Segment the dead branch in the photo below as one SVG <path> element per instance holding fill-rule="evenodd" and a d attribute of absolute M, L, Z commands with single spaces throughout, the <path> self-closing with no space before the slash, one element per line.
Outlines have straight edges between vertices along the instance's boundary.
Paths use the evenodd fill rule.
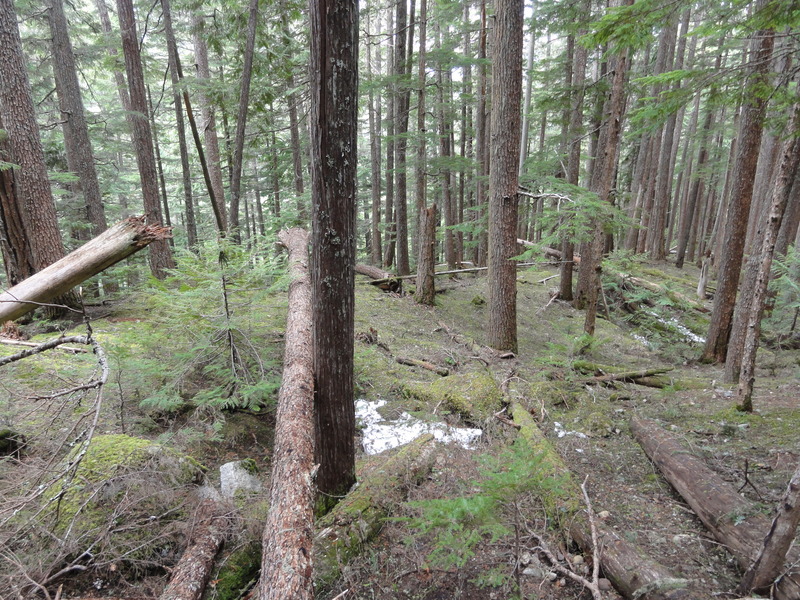
<path fill-rule="evenodd" d="M 450 373 L 448 368 L 440 367 L 427 361 L 404 357 L 397 357 L 396 362 L 403 365 L 420 367 L 433 372 L 441 376 L 448 376 Z"/>
<path fill-rule="evenodd" d="M 19 340 L 7 339 L 0 337 L 0 344 L 30 347 L 34 348 L 40 346 L 36 342 L 32 342 Z M 88 349 L 69 346 L 59 346 L 57 350 L 68 352 L 73 354 L 82 353 L 86 353 Z"/>

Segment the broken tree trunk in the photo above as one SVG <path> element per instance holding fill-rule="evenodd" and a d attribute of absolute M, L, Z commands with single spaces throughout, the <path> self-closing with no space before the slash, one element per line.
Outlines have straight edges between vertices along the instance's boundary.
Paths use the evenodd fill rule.
<path fill-rule="evenodd" d="M 778 510 L 758 555 L 746 572 L 739 587 L 739 592 L 745 594 L 770 586 L 781 573 L 789 548 L 795 539 L 800 518 L 800 465 L 792 477 L 783 498 L 778 506 Z"/>
<path fill-rule="evenodd" d="M 297 600 L 312 599 L 314 595 L 312 572 L 312 547 L 314 516 L 314 414 L 313 410 L 314 382 L 313 375 L 311 282 L 308 266 L 308 251 L 309 235 L 304 229 L 294 228 L 280 232 L 279 241 L 289 250 L 289 267 L 292 280 L 289 289 L 289 304 L 286 329 L 283 377 L 278 399 L 270 492 L 270 506 L 263 534 L 262 569 L 258 596 L 260 600 L 275 600 L 289 598 Z"/>
<path fill-rule="evenodd" d="M 372 279 L 370 283 L 387 292 L 399 293 L 402 292 L 402 279 L 395 276 L 376 267 L 362 264 L 355 265 L 355 272 L 366 276 Z"/>
<path fill-rule="evenodd" d="M 145 217 L 129 217 L 110 228 L 68 255 L 28 278 L 0 295 L 0 323 L 16 319 L 45 303 L 66 293 L 78 284 L 140 250 L 154 241 L 170 238 L 170 229 L 159 225 L 145 225 Z"/>
<path fill-rule="evenodd" d="M 594 559 L 599 560 L 604 574 L 625 598 L 641 600 L 674 600 L 693 597 L 690 581 L 675 577 L 666 567 L 651 559 L 636 545 L 623 539 L 608 527 L 598 522 L 597 527 L 602 550 Z M 541 455 L 540 468 L 546 469 L 552 475 L 565 478 L 561 484 L 566 496 L 562 501 L 569 511 L 575 511 L 569 526 L 569 534 L 588 555 L 594 553 L 589 521 L 585 510 L 574 510 L 582 504 L 582 492 L 556 450 L 543 434 L 527 410 L 518 403 L 513 402 L 510 407 L 514 422 L 520 425 L 520 435 L 526 439 L 534 453 Z"/>
<path fill-rule="evenodd" d="M 672 486 L 686 501 L 714 537 L 732 553 L 742 569 L 748 569 L 756 556 L 770 527 L 769 520 L 760 513 L 755 505 L 738 494 L 736 488 L 723 480 L 700 459 L 692 454 L 673 436 L 651 420 L 635 418 L 631 422 L 631 429 L 638 442 Z M 792 565 L 775 584 L 772 597 L 778 600 L 798 600 L 800 596 L 800 551 L 789 552 L 786 564 Z"/>
<path fill-rule="evenodd" d="M 224 516 L 219 514 L 219 505 L 211 499 L 205 499 L 197 510 L 197 526 L 192 534 L 192 541 L 173 570 L 169 584 L 159 597 L 159 600 L 201 600 L 214 565 L 215 559 L 225 539 L 228 528 L 228 521 Z"/>
<path fill-rule="evenodd" d="M 379 532 L 391 510 L 401 501 L 409 487 L 424 478 L 432 468 L 436 443 L 432 434 L 425 434 L 397 450 L 395 454 L 372 467 L 359 478 L 359 484 L 340 502 L 318 522 L 318 530 L 314 538 L 315 573 L 314 578 L 318 587 L 323 587 L 333 582 L 338 576 L 343 566 L 363 549 L 364 545 Z"/>

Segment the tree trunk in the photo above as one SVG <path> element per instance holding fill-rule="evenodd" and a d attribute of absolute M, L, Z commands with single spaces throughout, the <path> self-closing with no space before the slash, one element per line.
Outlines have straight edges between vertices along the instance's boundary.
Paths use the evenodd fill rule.
<path fill-rule="evenodd" d="M 368 99 L 371 177 L 370 181 L 371 193 L 370 253 L 372 265 L 377 266 L 382 265 L 381 218 L 381 135 L 382 125 L 380 103 L 380 94 L 375 98 L 374 86 L 370 85 L 368 92 Z M 375 73 L 380 74 L 380 45 L 376 50 L 376 59 L 377 65 L 373 70 L 372 53 L 373 43 L 368 43 L 367 48 L 367 64 L 370 81 L 374 79 Z"/>
<path fill-rule="evenodd" d="M 397 272 L 401 275 L 410 274 L 407 204 L 407 165 L 406 158 L 410 95 L 411 92 L 408 79 L 410 72 L 411 41 L 413 34 L 413 26 L 408 26 L 408 9 L 406 0 L 399 0 L 397 4 L 395 62 L 395 74 L 398 80 L 398 89 L 395 101 L 395 159 L 396 163 L 395 180 L 395 237 Z M 412 22 L 414 14 L 412 5 L 411 18 Z"/>
<path fill-rule="evenodd" d="M 753 280 L 746 283 L 740 295 L 735 323 L 740 325 L 732 331 L 730 348 L 725 365 L 725 377 L 731 379 L 738 378 L 737 401 L 743 410 L 752 412 L 752 396 L 755 377 L 755 362 L 759 341 L 761 324 L 776 242 L 794 179 L 800 164 L 800 140 L 793 134 L 800 130 L 800 104 L 795 104 L 793 111 L 793 116 L 789 130 L 792 136 L 784 142 L 778 175 L 774 183 L 769 214 L 766 222 L 760 225 L 755 241 L 761 245 L 759 251 L 752 254 L 747 269 L 746 280 Z"/>
<path fill-rule="evenodd" d="M 521 127 L 520 106 L 522 91 L 523 0 L 497 0 L 494 31 L 492 61 L 492 118 L 500 124 L 493 137 L 491 147 L 489 214 L 488 279 L 488 302 L 489 320 L 487 333 L 488 345 L 497 350 L 517 352 L 516 291 L 516 268 L 512 257 L 517 254 L 518 176 Z"/>
<path fill-rule="evenodd" d="M 417 270 L 417 285 L 415 295 L 415 299 L 418 303 L 433 306 L 435 302 L 434 266 L 435 267 L 434 253 L 436 241 L 436 204 L 424 209 L 420 212 L 419 255 Z"/>
<path fill-rule="evenodd" d="M 247 35 L 239 94 L 239 102 L 234 143 L 230 192 L 229 228 L 234 241 L 239 242 L 241 238 L 239 219 L 239 210 L 243 162 L 244 142 L 249 102 L 249 97 L 254 53 L 259 0 L 250 0 L 249 6 Z"/>
<path fill-rule="evenodd" d="M 709 331 L 701 359 L 707 362 L 723 362 L 726 358 L 743 257 L 743 252 L 755 175 L 767 101 L 764 96 L 752 91 L 763 84 L 769 68 L 774 42 L 774 30 L 761 30 L 754 33 L 752 39 L 753 48 L 750 72 L 746 84 L 745 103 L 742 109 L 738 148 L 733 169 L 734 177 L 724 236 L 724 251 L 720 258 L 719 274 Z"/>
<path fill-rule="evenodd" d="M 153 141 L 151 129 L 147 116 L 149 112 L 147 103 L 137 30 L 132 0 L 117 0 L 118 14 L 130 94 L 132 130 L 132 139 L 136 155 L 144 204 L 145 216 L 148 226 L 162 223 L 162 213 L 158 194 L 156 164 L 153 152 Z M 150 266 L 152 274 L 159 279 L 166 277 L 166 270 L 175 266 L 170 247 L 166 238 L 155 239 L 150 246 Z"/>
<path fill-rule="evenodd" d="M 415 172 L 416 185 L 415 198 L 417 221 L 417 256 L 420 261 L 423 255 L 421 244 L 426 243 L 423 223 L 425 219 L 424 212 L 427 208 L 427 138 L 425 122 L 426 114 L 426 87 L 427 83 L 426 72 L 427 16 L 427 0 L 420 0 L 418 68 L 417 97 L 417 146 Z M 417 270 L 418 274 L 423 272 L 418 263 Z M 420 280 L 418 277 L 418 294 L 420 290 Z M 434 260 L 431 256 L 431 266 Z M 431 296 L 431 304 L 434 296 Z"/>
<path fill-rule="evenodd" d="M 227 212 L 222 173 L 219 143 L 216 127 L 215 110 L 213 105 L 205 90 L 211 81 L 208 58 L 208 50 L 204 32 L 204 19 L 197 11 L 193 15 L 195 61 L 197 65 L 197 78 L 201 84 L 199 94 L 201 109 L 201 114 L 204 125 L 203 130 L 207 159 L 207 168 L 209 175 L 209 185 L 212 189 L 216 208 L 215 213 L 219 213 L 218 221 L 222 223 L 223 232 L 227 223 Z"/>
<path fill-rule="evenodd" d="M 170 231 L 158 225 L 146 224 L 144 217 L 130 217 L 105 231 L 65 257 L 42 270 L 0 295 L 0 323 L 16 319 L 42 304 L 60 296 L 85 280 L 109 267 L 155 241 L 167 239 Z"/>
<path fill-rule="evenodd" d="M 169 583 L 158 600 L 201 600 L 213 569 L 216 556 L 223 544 L 229 528 L 227 518 L 219 513 L 220 508 L 214 500 L 207 499 L 202 502 L 195 518 L 196 524 L 192 532 L 191 542 L 172 571 Z"/>
<path fill-rule="evenodd" d="M 85 208 L 84 214 L 91 227 L 91 236 L 97 235 L 107 228 L 107 224 L 93 155 L 77 73 L 74 55 L 68 33 L 68 26 L 62 0 L 50 0 L 49 20 L 53 53 L 53 71 L 58 93 L 59 107 L 63 121 L 64 139 L 68 168 L 78 176 L 80 192 L 83 196 Z"/>
<path fill-rule="evenodd" d="M 355 482 L 355 420 L 353 378 L 354 340 L 354 270 L 356 250 L 356 196 L 358 60 L 358 10 L 356 0 L 341 0 L 332 11 L 323 0 L 312 0 L 310 5 L 311 23 L 311 152 L 313 212 L 313 242 L 312 267 L 316 435 L 315 460 L 320 466 L 317 476 L 319 506 L 328 505 L 337 497 L 344 495 Z"/>
<path fill-rule="evenodd" d="M 486 179 L 489 174 L 488 138 L 487 85 L 487 68 L 486 64 L 487 50 L 486 0 L 480 0 L 481 22 L 478 57 L 480 61 L 477 67 L 478 71 L 475 143 L 476 161 L 477 162 L 475 208 L 473 215 L 473 219 L 476 224 L 474 236 L 475 240 L 474 263 L 479 266 L 485 265 L 488 240 L 486 231 L 482 222 L 485 216 L 484 207 L 487 202 Z"/>
<path fill-rule="evenodd" d="M 670 434 L 650 420 L 635 418 L 631 421 L 631 428 L 636 439 L 667 480 L 684 499 L 714 537 L 730 551 L 742 569 L 747 569 L 761 546 L 765 534 L 771 528 L 768 519 L 758 512 L 755 506 L 739 494 L 734 486 L 724 481 L 698 458 L 693 455 Z M 790 568 L 777 583 L 773 591 L 775 600 L 795 600 L 800 597 L 800 568 L 795 566 Z M 796 551 L 790 554 L 788 563 L 796 566 L 800 553 Z M 746 518 L 740 518 L 745 515 L 752 515 Z"/>
<path fill-rule="evenodd" d="M 312 548 L 314 513 L 314 390 L 311 283 L 308 268 L 308 233 L 300 228 L 280 232 L 279 240 L 289 251 L 289 267 L 292 280 L 289 291 L 289 310 L 287 318 L 283 376 L 278 399 L 270 492 L 270 506 L 263 534 L 262 573 L 259 584 L 259 600 L 310 599 L 314 596 L 312 572 Z"/>

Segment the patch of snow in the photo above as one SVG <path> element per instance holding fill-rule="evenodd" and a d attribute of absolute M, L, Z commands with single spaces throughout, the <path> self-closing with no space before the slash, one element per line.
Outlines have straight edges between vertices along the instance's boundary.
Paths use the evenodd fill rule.
<path fill-rule="evenodd" d="M 387 404 L 385 400 L 370 401 L 359 399 L 355 403 L 356 418 L 362 430 L 363 437 L 362 442 L 366 454 L 375 454 L 409 443 L 421 435 L 427 433 L 433 434 L 436 440 L 444 443 L 455 442 L 466 448 L 471 448 L 478 440 L 482 434 L 481 429 L 453 427 L 441 422 L 431 423 L 423 421 L 403 411 L 396 420 L 391 421 L 385 420 L 377 410 Z"/>
<path fill-rule="evenodd" d="M 554 422 L 554 430 L 558 438 L 562 438 L 568 435 L 574 435 L 580 438 L 588 438 L 588 436 L 581 432 L 573 431 L 569 431 L 565 430 L 562 424 L 558 422 Z"/>

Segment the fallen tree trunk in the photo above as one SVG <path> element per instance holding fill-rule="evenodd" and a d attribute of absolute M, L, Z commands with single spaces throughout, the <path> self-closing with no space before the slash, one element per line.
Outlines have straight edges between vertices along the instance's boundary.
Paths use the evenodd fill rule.
<path fill-rule="evenodd" d="M 595 376 L 587 383 L 601 383 L 617 381 L 631 382 L 635 383 L 644 378 L 650 378 L 653 376 L 662 374 L 673 370 L 672 366 L 664 368 L 657 368 L 635 371 L 627 371 L 615 373 L 609 373 Z"/>
<path fill-rule="evenodd" d="M 202 502 L 198 510 L 197 519 L 198 524 L 192 535 L 192 541 L 173 570 L 170 582 L 160 596 L 158 600 L 200 600 L 203 595 L 214 565 L 215 559 L 225 539 L 228 528 L 228 523 L 225 517 L 219 514 L 219 506 L 215 501 L 208 499 Z"/>
<path fill-rule="evenodd" d="M 675 577 L 666 567 L 651 559 L 637 546 L 623 539 L 611 529 L 601 523 L 597 523 L 601 552 L 594 559 L 599 560 L 604 574 L 625 598 L 640 600 L 672 600 L 692 598 L 691 581 Z M 578 508 L 582 505 L 582 492 L 556 450 L 543 434 L 529 413 L 519 403 L 511 403 L 511 413 L 515 422 L 520 425 L 520 435 L 526 439 L 534 453 L 542 456 L 539 467 L 546 470 L 552 475 L 562 477 L 562 489 L 566 496 L 560 501 L 570 511 L 575 511 L 569 526 L 569 534 L 588 555 L 596 552 L 593 546 L 589 520 L 585 511 Z"/>
<path fill-rule="evenodd" d="M 402 279 L 371 265 L 357 264 L 355 267 L 355 272 L 371 278 L 370 283 L 387 292 L 402 293 Z"/>
<path fill-rule="evenodd" d="M 438 366 L 426 361 L 404 357 L 397 357 L 396 362 L 403 365 L 410 366 L 417 366 L 436 373 L 441 376 L 448 376 L 450 371 L 446 368 Z"/>
<path fill-rule="evenodd" d="M 429 473 L 432 467 L 436 443 L 432 434 L 425 434 L 401 448 L 390 458 L 378 464 L 362 475 L 357 486 L 318 522 L 318 531 L 314 538 L 314 553 L 315 561 L 314 578 L 318 587 L 323 587 L 333 582 L 338 576 L 343 565 L 360 552 L 366 543 L 379 532 L 387 516 L 405 494 L 407 486 L 419 481 Z"/>
<path fill-rule="evenodd" d="M 573 369 L 582 373 L 594 376 L 585 383 L 591 384 L 618 381 L 628 382 L 648 387 L 663 388 L 671 384 L 670 380 L 659 376 L 674 369 L 670 367 L 657 367 L 635 371 L 622 371 L 620 367 L 599 364 L 581 360 L 573 363 Z"/>
<path fill-rule="evenodd" d="M 651 420 L 635 418 L 631 422 L 632 431 L 641 446 L 672 486 L 686 501 L 705 526 L 733 555 L 743 570 L 748 569 L 757 555 L 765 536 L 770 529 L 770 522 L 763 514 L 759 514 L 757 507 L 738 493 L 734 486 L 724 481 L 700 459 L 692 454 L 675 437 Z M 778 600 L 799 600 L 800 595 L 800 551 L 796 550 L 790 553 L 786 563 L 792 566 L 774 584 L 772 597 Z"/>
<path fill-rule="evenodd" d="M 311 282 L 308 267 L 308 250 L 309 234 L 303 229 L 295 228 L 280 232 L 279 241 L 289 250 L 289 268 L 292 280 L 289 287 L 289 304 L 286 329 L 283 377 L 278 399 L 272 467 L 269 509 L 263 535 L 262 567 L 259 589 L 259 600 L 276 600 L 289 598 L 300 600 L 313 598 L 312 555 L 314 492 L 313 480 L 314 462 L 314 416 L 313 407 L 314 385 L 313 371 Z"/>
<path fill-rule="evenodd" d="M 52 299 L 61 296 L 84 281 L 145 247 L 153 241 L 170 238 L 170 229 L 157 225 L 146 225 L 144 217 L 130 217 L 113 226 L 68 255 L 28 278 L 0 295 L 0 324 L 20 317 Z"/>

